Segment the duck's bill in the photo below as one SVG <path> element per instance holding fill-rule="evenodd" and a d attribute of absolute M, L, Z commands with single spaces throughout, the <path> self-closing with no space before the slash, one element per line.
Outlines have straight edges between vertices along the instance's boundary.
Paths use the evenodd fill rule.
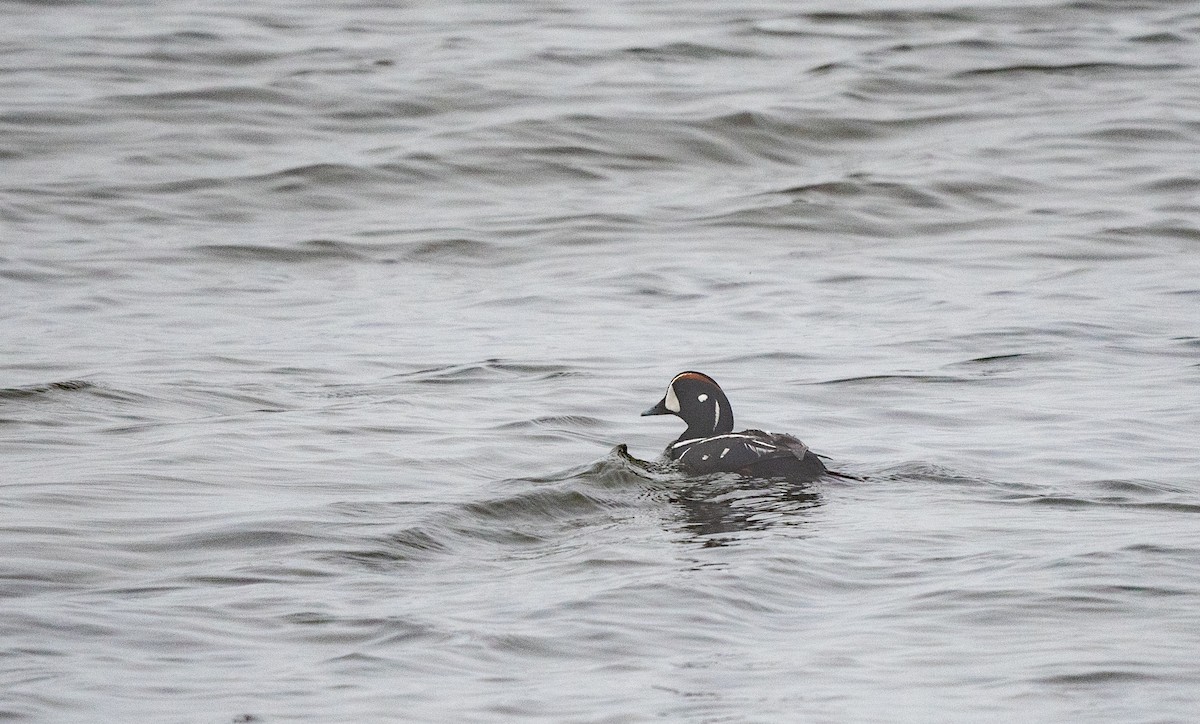
<path fill-rule="evenodd" d="M 651 408 L 641 413 L 642 416 L 673 414 L 670 410 L 667 409 L 665 403 L 666 402 L 665 397 Z"/>

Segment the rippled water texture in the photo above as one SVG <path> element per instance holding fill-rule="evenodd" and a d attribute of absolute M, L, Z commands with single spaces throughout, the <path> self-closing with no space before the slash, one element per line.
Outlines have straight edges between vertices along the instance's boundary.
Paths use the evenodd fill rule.
<path fill-rule="evenodd" d="M 626 2 L 275 3 L 210 2 L 0 3 L 0 719 L 27 721 L 430 721 L 1189 722 L 1200 712 L 1200 322 L 1200 7 L 1172 0 L 954 4 L 949 2 Z M 803 486 L 728 477 L 689 479 L 654 460 L 683 427 L 673 418 L 638 418 L 681 369 L 707 371 L 727 388 L 740 426 L 792 432 L 859 481 L 830 479 Z"/>

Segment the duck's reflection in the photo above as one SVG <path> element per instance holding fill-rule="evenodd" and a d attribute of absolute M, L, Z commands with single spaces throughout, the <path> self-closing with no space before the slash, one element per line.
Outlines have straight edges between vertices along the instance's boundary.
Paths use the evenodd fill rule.
<path fill-rule="evenodd" d="M 611 453 L 641 477 L 651 479 L 683 513 L 682 528 L 688 534 L 685 540 L 709 547 L 726 545 L 736 541 L 739 533 L 776 527 L 803 525 L 822 502 L 817 484 L 806 482 L 793 482 L 782 479 L 754 479 L 735 474 L 723 474 L 698 478 L 688 475 L 669 463 L 641 460 L 629 454 L 627 446 L 620 443 Z"/>
<path fill-rule="evenodd" d="M 688 538 L 707 546 L 720 546 L 735 541 L 738 533 L 775 527 L 803 525 L 821 503 L 821 497 L 812 483 L 795 483 L 782 480 L 761 480 L 729 475 L 715 479 L 696 482 L 671 491 L 671 501 L 680 507 L 684 514 L 682 528 L 689 534 Z"/>

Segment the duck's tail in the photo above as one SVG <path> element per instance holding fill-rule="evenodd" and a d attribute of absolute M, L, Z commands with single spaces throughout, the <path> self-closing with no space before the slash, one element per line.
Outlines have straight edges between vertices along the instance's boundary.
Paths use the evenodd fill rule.
<path fill-rule="evenodd" d="M 854 475 L 848 474 L 826 469 L 825 474 L 829 476 L 841 479 L 852 480 L 862 482 L 868 479 L 867 478 L 859 477 Z"/>

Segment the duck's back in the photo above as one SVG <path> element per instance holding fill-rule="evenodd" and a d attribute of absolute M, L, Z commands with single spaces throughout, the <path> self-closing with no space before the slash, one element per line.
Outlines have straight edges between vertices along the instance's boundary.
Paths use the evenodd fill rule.
<path fill-rule="evenodd" d="M 668 450 L 668 455 L 677 461 L 687 471 L 696 474 L 731 472 L 753 477 L 767 478 L 780 477 L 795 482 L 813 481 L 819 478 L 827 471 L 822 462 L 804 443 L 791 435 L 772 433 L 759 430 L 748 430 L 705 438 L 677 441 Z"/>

